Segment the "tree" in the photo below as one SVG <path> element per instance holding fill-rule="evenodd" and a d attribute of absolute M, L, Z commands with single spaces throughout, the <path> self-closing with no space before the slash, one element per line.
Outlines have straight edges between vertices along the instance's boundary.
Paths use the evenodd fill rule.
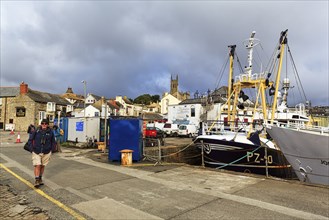
<path fill-rule="evenodd" d="M 148 105 L 150 104 L 152 100 L 151 95 L 147 94 L 142 94 L 144 95 L 141 95 L 134 99 L 134 103 L 139 104 Z"/>
<path fill-rule="evenodd" d="M 155 95 L 151 96 L 152 103 L 153 101 L 155 103 L 160 101 L 160 96 L 158 95 Z"/>
<path fill-rule="evenodd" d="M 139 104 L 148 105 L 152 103 L 153 102 L 161 101 L 160 100 L 160 96 L 158 95 L 152 95 L 152 96 L 149 94 L 144 94 L 142 95 L 141 95 L 134 99 L 134 103 Z"/>

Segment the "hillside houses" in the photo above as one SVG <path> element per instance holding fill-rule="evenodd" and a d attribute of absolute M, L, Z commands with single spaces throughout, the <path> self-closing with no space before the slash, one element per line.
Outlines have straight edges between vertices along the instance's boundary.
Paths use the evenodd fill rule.
<path fill-rule="evenodd" d="M 23 82 L 17 87 L 0 87 L 0 130 L 10 130 L 25 131 L 30 124 L 39 125 L 42 119 L 47 118 L 53 125 L 55 118 L 63 117 L 82 117 L 86 118 L 91 117 L 107 118 L 113 116 L 127 116 L 142 117 L 143 111 L 148 112 L 149 108 L 147 106 L 135 105 L 126 97 L 118 96 L 109 99 L 93 94 L 88 94 L 86 98 L 73 92 L 73 89 L 69 87 L 66 92 L 61 95 L 38 91 L 29 88 L 28 84 Z M 156 112 L 153 113 L 158 115 L 156 117 L 152 116 L 151 118 L 163 118 Z M 150 108 L 154 109 L 154 105 Z"/>
<path fill-rule="evenodd" d="M 197 124 L 201 121 L 207 120 L 215 120 L 221 105 L 227 102 L 227 87 L 221 87 L 212 92 L 208 91 L 207 95 L 194 95 L 194 98 L 187 98 L 189 93 L 178 93 L 178 76 L 174 80 L 171 76 L 171 93 L 165 92 L 159 102 L 155 102 L 148 105 L 135 104 L 125 96 L 117 96 L 114 98 L 107 98 L 100 95 L 89 93 L 85 97 L 74 93 L 72 88 L 69 87 L 65 93 L 58 95 L 34 90 L 23 82 L 17 87 L 0 87 L 0 129 L 7 130 L 12 129 L 25 131 L 29 124 L 33 124 L 38 125 L 43 118 L 48 118 L 51 124 L 54 123 L 54 118 L 64 117 L 87 118 L 92 118 L 97 117 L 101 119 L 108 118 L 114 116 L 122 116 L 139 117 L 149 122 L 168 120 L 172 122 L 180 122 Z M 186 94 L 185 99 L 181 100 L 182 94 Z M 227 110 L 224 105 L 223 111 Z"/>
<path fill-rule="evenodd" d="M 1 100 L 0 111 L 0 129 L 4 129 L 9 130 L 13 129 L 21 131 L 25 130 L 31 124 L 40 124 L 41 120 L 47 117 L 51 123 L 60 113 L 64 116 L 68 113 L 73 109 L 72 104 L 64 98 L 59 95 L 42 92 L 30 89 L 27 84 L 23 82 L 17 87 L 1 87 L 1 92 L 0 96 Z"/>

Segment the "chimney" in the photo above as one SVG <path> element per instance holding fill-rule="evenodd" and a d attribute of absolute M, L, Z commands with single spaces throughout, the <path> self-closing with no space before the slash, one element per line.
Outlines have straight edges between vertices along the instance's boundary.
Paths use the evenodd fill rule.
<path fill-rule="evenodd" d="M 24 81 L 20 84 L 20 94 L 23 95 L 27 94 L 28 90 L 28 84 L 25 84 Z"/>

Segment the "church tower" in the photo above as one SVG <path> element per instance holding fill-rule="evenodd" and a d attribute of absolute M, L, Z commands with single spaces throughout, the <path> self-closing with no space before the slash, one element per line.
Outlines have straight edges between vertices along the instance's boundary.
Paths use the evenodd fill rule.
<path fill-rule="evenodd" d="M 171 75 L 170 89 L 170 93 L 171 95 L 176 96 L 178 92 L 178 75 L 176 75 L 176 79 L 173 79 L 173 76 Z"/>

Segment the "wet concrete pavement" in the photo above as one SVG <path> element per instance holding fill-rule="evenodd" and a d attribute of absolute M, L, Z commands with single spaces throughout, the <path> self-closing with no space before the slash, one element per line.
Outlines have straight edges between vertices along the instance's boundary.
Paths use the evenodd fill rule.
<path fill-rule="evenodd" d="M 84 218 L 89 219 L 329 219 L 329 187 L 308 185 L 295 181 L 286 181 L 278 179 L 267 179 L 261 176 L 247 175 L 179 164 L 167 164 L 156 166 L 148 162 L 134 163 L 133 167 L 123 167 L 118 163 L 108 163 L 106 154 L 101 153 L 94 149 L 71 149 L 63 148 L 64 153 L 55 153 L 44 174 L 45 184 L 41 189 L 45 193 L 74 211 L 74 213 L 70 213 L 37 193 L 5 170 L 1 169 L 1 185 L 9 185 L 17 191 L 19 196 L 26 196 L 31 207 L 39 207 L 45 215 L 45 218 L 64 219 Z M 33 178 L 33 172 L 29 153 L 22 150 L 23 144 L 6 144 L 5 135 L 1 140 L 0 162 L 25 180 L 32 182 Z"/>

